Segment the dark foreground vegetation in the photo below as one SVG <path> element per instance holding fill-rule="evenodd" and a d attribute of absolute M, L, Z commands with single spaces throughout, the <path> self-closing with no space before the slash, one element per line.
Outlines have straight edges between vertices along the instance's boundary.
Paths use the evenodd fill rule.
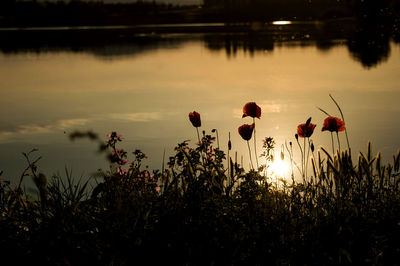
<path fill-rule="evenodd" d="M 107 4 L 100 1 L 60 1 L 54 2 L 30 0 L 21 1 L 13 0 L 1 0 L 0 5 L 0 26 L 6 27 L 17 26 L 65 26 L 98 25 L 126 25 L 164 23 L 189 23 L 212 22 L 237 22 L 285 20 L 322 20 L 349 17 L 376 22 L 380 21 L 392 22 L 400 16 L 400 0 L 394 0 L 270 0 L 266 1 L 260 0 L 204 0 L 201 5 L 177 5 L 167 4 L 155 1 L 139 1 L 128 3 Z"/>
<path fill-rule="evenodd" d="M 218 133 L 215 129 L 211 136 L 204 133 L 194 148 L 185 142 L 179 144 L 163 170 L 151 172 L 142 165 L 145 155 L 137 150 L 133 152 L 134 160 L 128 164 L 126 151 L 118 148 L 121 136 L 114 132 L 110 133 L 106 142 L 100 140 L 97 135 L 90 132 L 71 134 L 72 139 L 86 137 L 99 142 L 100 149 L 108 154 L 111 167 L 108 172 L 99 172 L 96 183 L 77 181 L 67 173 L 66 177 L 46 176 L 38 171 L 38 159 L 35 150 L 25 155 L 28 164 L 17 185 L 12 185 L 4 180 L 0 180 L 0 248 L 4 265 L 32 264 L 49 265 L 134 265 L 138 264 L 207 265 L 327 265 L 348 264 L 395 265 L 400 255 L 400 152 L 393 156 L 393 163 L 384 166 L 380 154 L 373 156 L 370 144 L 366 152 L 353 157 L 348 150 L 332 154 L 323 148 L 316 153 L 310 138 L 315 127 L 309 120 L 298 127 L 296 139 L 304 137 L 302 156 L 300 181 L 295 181 L 293 173 L 286 181 L 279 181 L 272 176 L 268 163 L 273 161 L 274 142 L 272 138 L 265 139 L 263 155 L 267 163 L 256 170 L 245 171 L 232 154 L 230 141 L 228 155 L 219 149 Z M 328 116 L 322 130 L 341 132 L 345 129 L 343 120 Z M 22 189 L 25 178 L 33 178 L 38 194 L 31 196 Z M 239 127 L 239 133 L 249 144 L 255 124 Z M 261 109 L 252 102 L 244 107 L 258 107 L 252 111 L 243 115 L 260 119 Z M 197 130 L 201 126 L 200 115 L 194 112 L 189 116 Z M 289 156 L 292 162 L 294 145 L 290 143 L 280 157 Z M 311 170 L 306 174 L 307 163 Z M 312 158 L 308 164 L 304 158 Z"/>

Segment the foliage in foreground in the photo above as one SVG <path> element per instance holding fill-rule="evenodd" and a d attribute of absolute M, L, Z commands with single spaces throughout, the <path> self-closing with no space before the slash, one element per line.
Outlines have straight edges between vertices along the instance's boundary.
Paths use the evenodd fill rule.
<path fill-rule="evenodd" d="M 260 171 L 251 170 L 247 172 L 236 162 L 229 160 L 229 172 L 224 165 L 225 153 L 213 146 L 213 138 L 205 134 L 196 147 L 192 149 L 186 141 L 178 145 L 174 156 L 169 159 L 167 168 L 152 173 L 140 166 L 145 155 L 139 151 L 134 152 L 135 158 L 124 171 L 122 166 L 128 165 L 126 152 L 116 147 L 121 137 L 113 132 L 102 149 L 108 152 L 112 167 L 110 171 L 102 173 L 99 183 L 92 188 L 85 182 L 76 182 L 67 172 L 67 178 L 56 176 L 48 178 L 37 170 L 37 160 L 31 161 L 32 154 L 25 154 L 29 164 L 21 177 L 21 182 L 15 187 L 2 180 L 0 184 L 0 248 L 3 260 L 16 264 L 30 263 L 79 265 L 83 264 L 120 265 L 136 264 L 140 261 L 150 264 L 171 262 L 175 265 L 199 264 L 203 265 L 216 264 L 332 264 L 393 264 L 400 255 L 400 171 L 400 152 L 393 157 L 393 164 L 382 166 L 380 154 L 374 157 L 369 146 L 366 154 L 360 153 L 356 164 L 347 151 L 333 155 L 324 150 L 312 163 L 313 173 L 301 183 L 285 182 L 279 187 Z M 20 189 L 24 176 L 32 176 L 39 194 L 34 198 Z M 92 138 L 96 139 L 95 135 L 87 134 Z"/>

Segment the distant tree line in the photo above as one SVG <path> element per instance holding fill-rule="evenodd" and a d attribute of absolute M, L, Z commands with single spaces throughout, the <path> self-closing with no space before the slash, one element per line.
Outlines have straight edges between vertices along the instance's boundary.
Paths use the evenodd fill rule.
<path fill-rule="evenodd" d="M 216 10 L 231 19 L 235 20 L 239 20 L 251 18 L 254 20 L 279 19 L 326 19 L 342 17 L 353 17 L 371 19 L 399 16 L 400 4 L 400 0 L 203 0 L 205 8 Z"/>
<path fill-rule="evenodd" d="M 161 3 L 154 1 L 138 1 L 133 3 L 107 4 L 100 1 L 87 2 L 78 0 L 66 2 L 62 1 L 52 2 L 41 2 L 34 0 L 23 1 L 11 0 L 1 0 L 0 5 L 0 26 L 59 26 L 66 25 L 70 26 L 79 25 L 124 25 L 151 23 L 176 23 L 248 21 L 264 21 L 282 19 L 308 20 L 323 19 L 332 19 L 346 17 L 356 17 L 357 19 L 370 21 L 399 19 L 400 15 L 400 0 L 204 0 L 201 8 L 197 6 L 183 6 Z"/>
<path fill-rule="evenodd" d="M 167 21 L 174 22 L 179 22 L 184 20 L 184 14 L 187 7 L 181 6 L 175 6 L 171 4 L 142 1 L 138 1 L 133 3 L 117 4 L 106 4 L 101 1 L 96 2 L 74 1 L 66 2 L 62 1 L 52 2 L 39 2 L 34 0 L 30 1 L 2 0 L 0 3 L 0 26 L 44 26 L 49 25 L 58 26 L 69 25 L 67 26 L 82 25 L 127 25 L 145 23 L 162 23 Z"/>

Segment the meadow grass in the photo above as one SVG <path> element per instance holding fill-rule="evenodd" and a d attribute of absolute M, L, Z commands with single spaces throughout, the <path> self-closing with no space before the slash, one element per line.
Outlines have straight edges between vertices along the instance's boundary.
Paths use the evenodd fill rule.
<path fill-rule="evenodd" d="M 24 155 L 27 160 L 27 167 L 21 177 L 21 182 L 15 187 L 1 179 L 0 194 L 0 247 L 3 261 L 16 264 L 29 263 L 79 265 L 83 264 L 100 265 L 118 265 L 172 263 L 176 265 L 298 264 L 329 265 L 356 263 L 382 265 L 395 263 L 400 254 L 400 152 L 393 156 L 393 163 L 383 166 L 381 154 L 373 155 L 370 143 L 366 153 L 360 153 L 357 159 L 353 159 L 347 150 L 332 155 L 324 148 L 311 159 L 312 171 L 300 182 L 284 181 L 280 187 L 273 184 L 263 171 L 251 170 L 246 172 L 239 163 L 229 158 L 229 173 L 227 169 L 225 152 L 213 146 L 214 137 L 204 134 L 197 147 L 190 147 L 187 141 L 177 144 L 174 155 L 170 157 L 164 170 L 150 172 L 141 165 L 146 156 L 138 149 L 133 153 L 135 158 L 129 165 L 126 160 L 127 153 L 117 147 L 122 138 L 114 131 L 100 148 L 107 152 L 111 165 L 110 171 L 99 173 L 100 179 L 96 186 L 90 187 L 87 181 L 77 181 L 66 171 L 66 177 L 56 176 L 48 177 L 38 172 L 37 163 L 40 158 L 34 159 L 35 151 Z M 26 177 L 33 178 L 38 192 L 36 197 L 32 197 L 21 188 L 21 184 Z M 79 133 L 71 137 L 88 137 L 98 140 L 94 133 Z M 267 155 L 272 153 L 273 145 L 265 145 Z"/>
<path fill-rule="evenodd" d="M 219 147 L 218 130 L 211 130 L 217 136 L 217 147 L 213 147 L 215 138 L 204 131 L 201 137 L 199 131 L 201 125 L 200 114 L 194 111 L 188 114 L 190 121 L 196 129 L 198 143 L 192 148 L 187 141 L 178 144 L 162 169 L 151 172 L 141 164 L 148 157 L 138 149 L 132 152 L 134 159 L 128 163 L 128 153 L 118 146 L 123 138 L 115 132 L 109 133 L 105 142 L 92 132 L 76 132 L 70 135 L 70 139 L 87 138 L 98 142 L 100 151 L 105 152 L 110 163 L 110 170 L 98 172 L 95 180 L 76 179 L 67 170 L 65 177 L 57 175 L 49 177 L 38 171 L 37 149 L 23 154 L 28 165 L 15 186 L 0 178 L 0 240 L 1 260 L 4 264 L 93 265 L 171 264 L 176 265 L 329 265 L 348 264 L 395 265 L 400 254 L 400 151 L 394 155 L 392 163 L 384 164 L 380 153 L 373 155 L 370 142 L 365 153 L 360 152 L 356 158 L 352 156 L 342 111 L 331 95 L 343 119 L 331 116 L 321 109 L 327 115 L 322 130 L 330 131 L 332 136 L 332 153 L 323 147 L 317 152 L 310 138 L 316 126 L 309 117 L 306 123 L 299 125 L 295 136 L 301 155 L 301 166 L 294 163 L 293 142 L 281 146 L 280 160 L 284 159 L 285 147 L 291 163 L 290 179 L 278 179 L 270 169 L 274 161 L 275 140 L 271 137 L 265 138 L 261 155 L 267 164 L 246 171 L 235 155 L 232 159 L 231 142 L 229 136 L 227 156 Z M 238 132 L 247 142 L 251 158 L 250 141 L 255 125 L 255 118 L 261 118 L 261 108 L 253 102 L 245 104 L 243 117 L 250 116 L 254 124 L 240 126 Z M 335 153 L 333 133 L 346 132 L 347 149 L 338 149 Z M 25 178 L 33 178 L 38 195 L 31 195 L 21 188 Z M 300 174 L 300 182 L 294 177 L 296 168 Z"/>

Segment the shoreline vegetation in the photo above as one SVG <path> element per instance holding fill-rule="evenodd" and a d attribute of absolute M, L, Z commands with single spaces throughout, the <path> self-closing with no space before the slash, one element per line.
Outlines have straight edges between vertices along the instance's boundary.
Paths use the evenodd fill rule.
<path fill-rule="evenodd" d="M 315 0 L 311 1 L 305 0 L 288 0 L 284 1 L 278 0 L 265 1 L 253 0 L 232 0 L 228 1 L 216 0 L 205 0 L 199 5 L 175 5 L 155 2 L 140 1 L 129 3 L 118 3 L 112 4 L 99 1 L 94 2 L 76 1 L 60 1 L 54 2 L 30 0 L 31 1 L 3 0 L 0 4 L 0 27 L 31 27 L 62 26 L 100 26 L 123 25 L 158 24 L 209 23 L 267 22 L 280 20 L 301 21 L 311 21 L 350 18 L 369 23 L 398 23 L 400 12 L 400 0 L 367 1 L 359 0 Z"/>
<path fill-rule="evenodd" d="M 370 142 L 365 153 L 356 154 L 350 150 L 350 142 L 340 143 L 339 134 L 347 134 L 347 127 L 340 107 L 331 95 L 342 117 L 333 117 L 321 109 L 326 115 L 322 128 L 313 124 L 311 118 L 299 125 L 293 142 L 286 143 L 279 156 L 274 156 L 275 144 L 273 137 L 264 138 L 261 154 L 267 163 L 259 165 L 259 155 L 256 151 L 255 131 L 263 112 L 254 101 L 243 106 L 243 124 L 237 132 L 248 145 L 250 159 L 254 155 L 251 170 L 245 170 L 234 153 L 229 139 L 227 152 L 218 149 L 220 141 L 217 128 L 209 134 L 201 130 L 201 115 L 195 111 L 189 113 L 189 121 L 196 130 L 192 134 L 198 141 L 193 148 L 186 140 L 176 146 L 174 155 L 164 161 L 162 169 L 151 171 L 142 165 L 147 156 L 139 150 L 132 152 L 134 159 L 129 162 L 127 152 L 117 146 L 124 139 L 116 132 L 108 133 L 106 142 L 91 132 L 76 132 L 70 135 L 71 140 L 86 138 L 98 142 L 100 151 L 105 152 L 110 163 L 110 170 L 99 172 L 94 187 L 88 181 L 76 180 L 67 172 L 65 177 L 57 176 L 47 177 L 37 169 L 40 157 L 36 157 L 36 149 L 24 154 L 28 164 L 16 186 L 0 178 L 0 248 L 3 252 L 2 262 L 15 264 L 36 263 L 47 265 L 130 265 L 135 264 L 214 265 L 262 265 L 266 264 L 305 265 L 328 265 L 351 264 L 391 265 L 396 263 L 400 254 L 400 151 L 394 155 L 392 164 L 383 165 L 380 153 L 373 155 Z M 323 147 L 316 152 L 312 137 L 314 130 L 326 131 L 332 135 L 332 152 Z M 286 156 L 290 157 L 291 167 L 288 180 L 276 175 L 271 168 L 273 161 L 282 160 Z M 25 178 L 33 178 L 38 195 L 34 197 L 21 189 Z M 298 148 L 301 153 L 301 163 L 293 162 L 293 151 Z M 300 173 L 300 182 L 294 179 Z"/>

